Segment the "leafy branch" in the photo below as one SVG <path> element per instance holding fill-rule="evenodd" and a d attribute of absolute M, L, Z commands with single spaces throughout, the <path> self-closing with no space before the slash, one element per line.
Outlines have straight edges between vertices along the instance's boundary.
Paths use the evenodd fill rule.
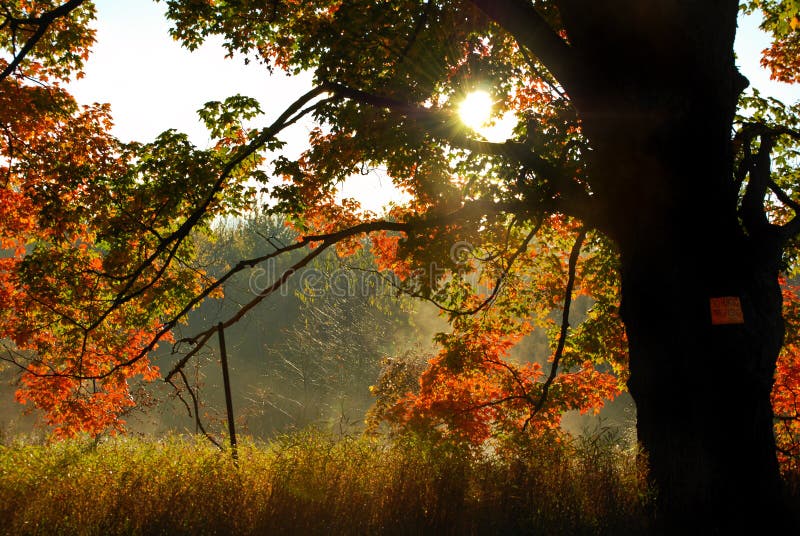
<path fill-rule="evenodd" d="M 541 410 L 545 403 L 550 389 L 557 375 L 560 362 L 565 346 L 567 333 L 569 328 L 569 316 L 572 302 L 572 298 L 576 277 L 576 270 L 581 248 L 586 237 L 587 231 L 586 227 L 581 227 L 573 244 L 570 254 L 568 264 L 568 278 L 564 294 L 564 304 L 558 342 L 554 355 L 550 372 L 546 380 L 542 386 L 541 396 L 533 408 L 523 427 L 527 427 L 531 419 Z"/>
<path fill-rule="evenodd" d="M 59 18 L 68 16 L 69 14 L 83 4 L 86 0 L 70 0 L 60 6 L 37 17 L 25 18 L 15 18 L 8 12 L 4 21 L 0 28 L 8 25 L 14 36 L 19 26 L 33 26 L 36 28 L 33 34 L 26 41 L 18 53 L 17 51 L 12 60 L 0 74 L 0 83 L 13 73 L 29 53 L 30 53 L 45 34 L 50 26 Z"/>

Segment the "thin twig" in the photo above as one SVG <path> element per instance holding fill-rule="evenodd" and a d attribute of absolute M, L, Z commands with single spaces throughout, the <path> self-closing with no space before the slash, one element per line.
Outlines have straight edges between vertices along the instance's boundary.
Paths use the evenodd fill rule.
<path fill-rule="evenodd" d="M 199 404 L 198 399 L 188 381 L 183 371 L 181 369 L 179 373 L 193 402 L 194 409 L 195 423 L 204 436 L 218 448 L 223 451 L 225 450 L 216 439 L 207 432 L 202 423 L 199 413 Z M 170 382 L 173 386 L 175 385 Z"/>

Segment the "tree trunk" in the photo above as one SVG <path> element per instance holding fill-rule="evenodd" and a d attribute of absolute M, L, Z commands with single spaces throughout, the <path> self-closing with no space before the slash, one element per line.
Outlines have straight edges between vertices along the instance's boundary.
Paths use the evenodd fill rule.
<path fill-rule="evenodd" d="M 658 519 L 669 532 L 735 533 L 747 526 L 761 534 L 770 522 L 778 529 L 787 522 L 775 516 L 781 513 L 780 479 L 775 455 L 770 398 L 775 363 L 782 341 L 781 299 L 776 272 L 754 266 L 746 248 L 737 251 L 739 269 L 733 270 L 729 260 L 699 257 L 680 238 L 665 246 L 665 236 L 659 254 L 648 253 L 644 258 L 627 251 L 622 251 L 623 305 L 622 310 L 630 345 L 630 389 L 637 406 L 639 440 L 648 454 L 652 477 L 658 489 Z M 742 303 L 744 323 L 713 325 L 708 298 L 718 296 L 738 297 Z"/>
<path fill-rule="evenodd" d="M 658 494 L 657 513 L 661 528 L 668 533 L 739 533 L 744 529 L 780 528 L 788 521 L 781 516 L 781 483 L 776 459 L 770 396 L 776 360 L 782 344 L 781 294 L 777 281 L 781 248 L 777 237 L 747 235 L 741 228 L 737 211 L 739 189 L 733 185 L 732 123 L 738 96 L 745 84 L 735 67 L 733 53 L 737 6 L 735 1 L 628 0 L 563 1 L 560 8 L 571 44 L 586 65 L 585 86 L 570 92 L 593 150 L 588 171 L 594 199 L 599 203 L 599 224 L 618 244 L 621 256 L 622 314 L 630 343 L 630 391 L 637 405 L 639 439 L 647 454 Z M 727 296 L 733 308 L 740 303 L 744 323 L 713 324 L 710 299 Z"/>

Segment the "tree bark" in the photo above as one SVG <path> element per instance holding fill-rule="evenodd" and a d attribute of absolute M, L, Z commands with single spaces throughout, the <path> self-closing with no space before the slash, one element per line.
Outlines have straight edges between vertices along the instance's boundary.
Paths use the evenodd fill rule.
<path fill-rule="evenodd" d="M 647 454 L 652 476 L 658 490 L 658 519 L 669 532 L 734 533 L 746 526 L 761 533 L 770 522 L 775 530 L 789 522 L 781 516 L 781 485 L 775 453 L 770 399 L 775 363 L 782 342 L 781 297 L 776 273 L 753 264 L 746 248 L 740 250 L 736 277 L 724 276 L 732 267 L 726 259 L 698 258 L 688 253 L 683 240 L 673 236 L 671 246 L 661 242 L 662 253 L 639 258 L 635 252 L 622 251 L 623 314 L 630 345 L 630 371 L 629 388 L 637 406 L 638 437 Z M 742 304 L 744 323 L 713 325 L 708 298 L 720 295 L 738 297 Z M 718 285 L 712 273 L 701 275 L 709 267 L 715 267 L 726 285 Z"/>
<path fill-rule="evenodd" d="M 763 191 L 744 203 L 762 213 L 756 226 L 747 225 L 748 215 L 740 219 L 739 188 L 733 181 L 732 125 L 738 98 L 747 83 L 735 67 L 733 48 L 738 10 L 738 0 L 555 0 L 568 39 L 560 44 L 528 0 L 472 1 L 510 32 L 545 64 L 569 94 L 592 150 L 586 155 L 594 224 L 616 241 L 621 255 L 622 315 L 629 341 L 631 393 L 637 405 L 639 440 L 647 453 L 658 496 L 656 503 L 660 529 L 667 533 L 765 533 L 785 527 L 790 521 L 781 501 L 781 482 L 776 458 L 770 392 L 784 332 L 778 279 L 783 239 L 759 206 Z M 711 299 L 724 298 L 741 306 L 741 323 L 714 324 L 711 313 Z"/>
<path fill-rule="evenodd" d="M 738 96 L 746 83 L 736 69 L 733 54 L 737 1 L 688 2 L 679 0 L 602 0 L 591 2 L 561 1 L 561 11 L 571 45 L 587 68 L 579 91 L 570 91 L 592 149 L 588 169 L 593 195 L 600 208 L 600 225 L 618 244 L 621 256 L 622 314 L 630 345 L 630 390 L 637 407 L 639 441 L 645 449 L 658 494 L 656 515 L 665 533 L 738 533 L 745 529 L 781 529 L 789 522 L 782 507 L 780 477 L 776 459 L 770 396 L 777 357 L 784 337 L 778 276 L 781 246 L 778 236 L 748 234 L 742 228 L 737 211 L 739 190 L 733 186 L 732 124 Z M 743 323 L 712 324 L 710 299 L 725 296 L 741 303 Z"/>

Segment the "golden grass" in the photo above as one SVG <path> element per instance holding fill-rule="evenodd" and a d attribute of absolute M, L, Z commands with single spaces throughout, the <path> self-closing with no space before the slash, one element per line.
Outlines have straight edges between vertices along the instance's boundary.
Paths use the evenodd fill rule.
<path fill-rule="evenodd" d="M 309 429 L 261 445 L 249 442 L 239 446 L 239 465 L 200 438 L 174 437 L 158 440 L 119 438 L 96 443 L 86 439 L 42 445 L 16 443 L 0 447 L 0 532 L 7 534 L 77 534 L 84 535 L 139 534 L 603 534 L 642 534 L 647 532 L 647 492 L 640 479 L 632 456 L 605 441 L 590 441 L 511 456 L 472 452 L 452 445 L 438 445 L 411 438 L 398 439 L 393 443 L 371 438 L 335 438 Z"/>

